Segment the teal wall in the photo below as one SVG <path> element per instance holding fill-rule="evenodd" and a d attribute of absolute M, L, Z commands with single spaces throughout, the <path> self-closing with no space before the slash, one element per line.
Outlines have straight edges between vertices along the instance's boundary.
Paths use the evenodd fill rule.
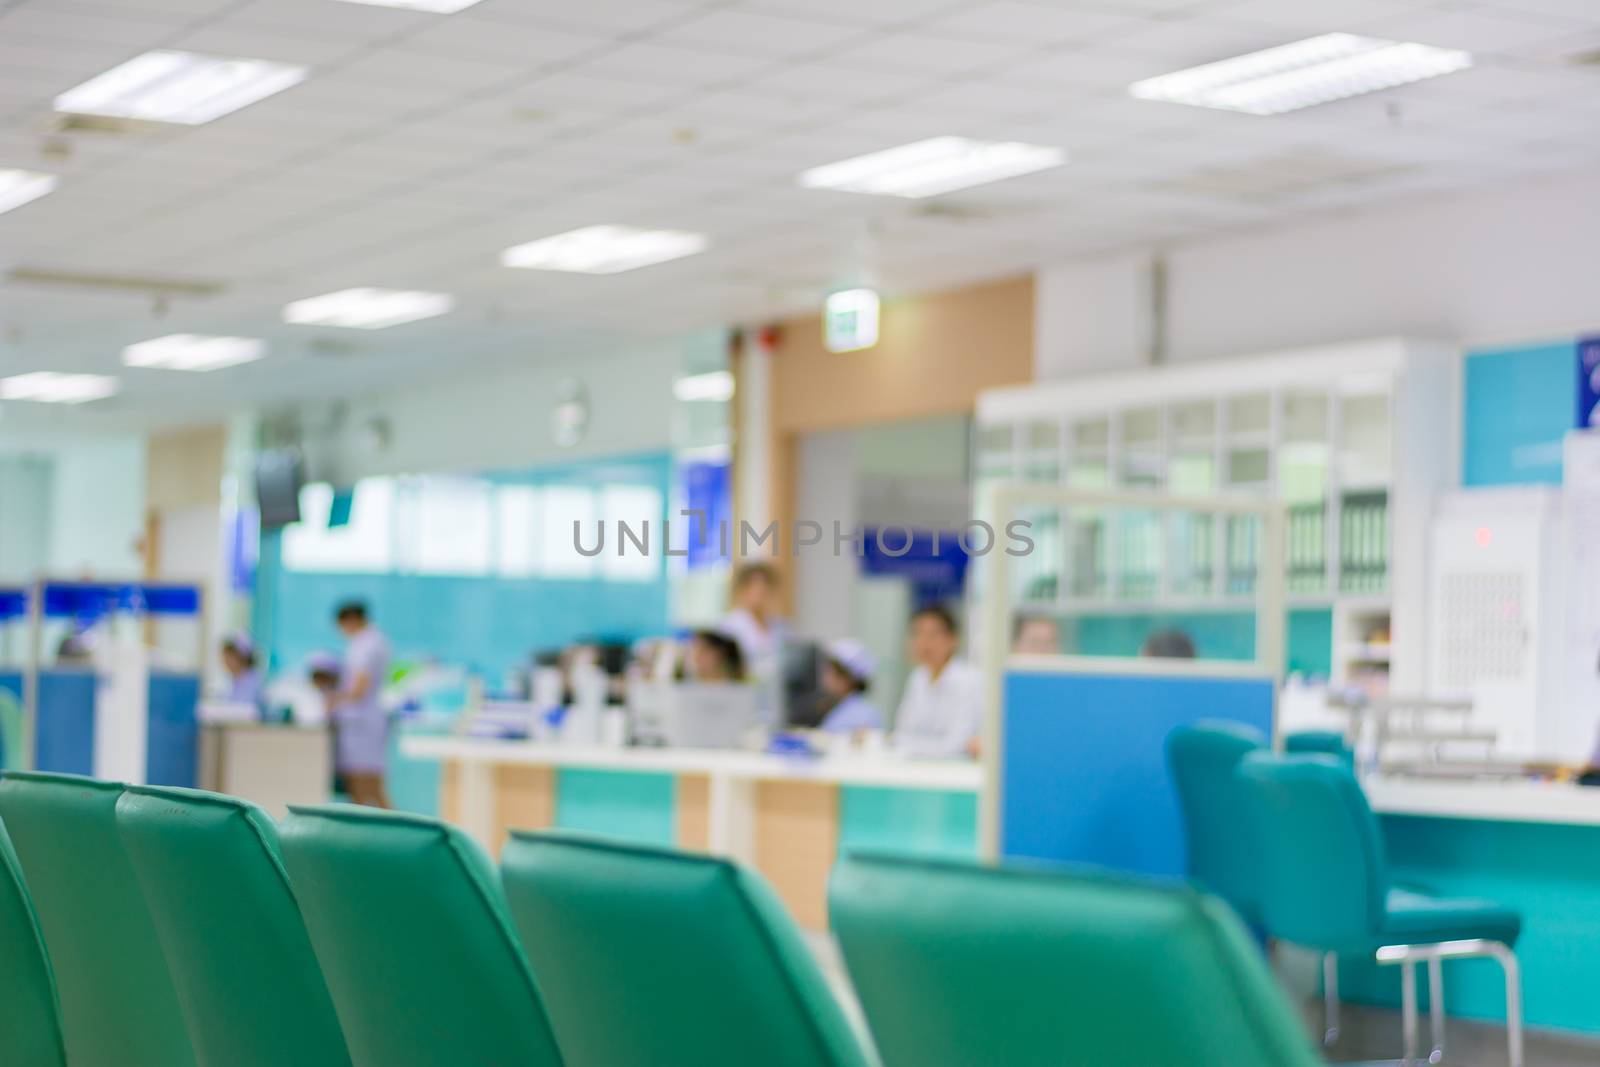
<path fill-rule="evenodd" d="M 1176 628 L 1191 636 L 1201 659 L 1249 661 L 1255 658 L 1255 616 L 1249 611 L 1087 615 L 1076 618 L 1076 650 L 1081 655 L 1126 657 L 1137 655 L 1146 638 L 1157 629 Z M 1332 670 L 1332 610 L 1328 608 L 1290 610 L 1286 620 L 1286 671 L 1327 676 Z"/>
<path fill-rule="evenodd" d="M 1445 895 L 1488 899 L 1519 909 L 1524 919 L 1523 933 L 1516 949 L 1522 965 L 1525 1020 L 1531 1026 L 1600 1033 L 1600 875 L 1600 827 L 1500 822 L 1464 819 L 1385 816 L 1382 821 L 1394 882 Z M 1445 965 L 1446 1007 L 1451 1015 L 1495 1020 L 1504 1018 L 1503 986 L 1498 966 L 1491 961 L 1464 961 Z M 1345 960 L 1341 973 L 1344 993 L 1352 999 L 1398 1004 L 1399 970 Z"/>
<path fill-rule="evenodd" d="M 1578 370 L 1577 341 L 1469 352 L 1464 367 L 1463 454 L 1462 477 L 1465 486 L 1560 483 L 1562 475 L 1562 440 L 1578 421 Z"/>
<path fill-rule="evenodd" d="M 596 577 L 574 579 L 434 576 L 399 573 L 301 573 L 284 570 L 277 536 L 264 537 L 257 577 L 256 622 L 258 639 L 270 649 L 274 669 L 293 669 L 315 650 L 337 649 L 341 643 L 331 615 L 341 600 L 365 599 L 398 658 L 433 658 L 478 669 L 494 684 L 514 664 L 526 662 L 531 651 L 594 638 L 630 639 L 670 630 L 670 592 L 663 558 L 658 559 L 655 580 L 619 582 Z M 671 456 L 666 452 L 490 476 L 495 482 L 538 486 L 624 484 L 658 487 L 664 502 L 670 499 Z"/>

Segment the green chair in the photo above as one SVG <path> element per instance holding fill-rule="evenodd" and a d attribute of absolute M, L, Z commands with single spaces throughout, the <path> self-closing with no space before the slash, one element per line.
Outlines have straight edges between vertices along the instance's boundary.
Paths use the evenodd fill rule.
<path fill-rule="evenodd" d="M 502 856 L 502 873 L 512 913 L 542 988 L 566 1062 L 577 1067 L 749 1067 L 863 1067 L 870 1062 L 792 921 L 762 879 L 726 861 L 704 856 L 557 834 L 516 834 Z"/>
<path fill-rule="evenodd" d="M 1283 748 L 1286 753 L 1295 755 L 1318 754 L 1334 756 L 1350 768 L 1354 769 L 1354 753 L 1344 733 L 1333 730 L 1307 730 L 1286 734 L 1283 739 Z"/>
<path fill-rule="evenodd" d="M 1239 772 L 1251 798 L 1253 823 L 1261 852 L 1262 912 L 1267 930 L 1274 938 L 1329 954 L 1368 955 L 1380 963 L 1401 965 L 1405 1057 L 1417 1060 L 1416 965 L 1428 964 L 1434 1061 L 1443 1055 L 1444 1033 L 1442 963 L 1447 960 L 1490 956 L 1500 963 L 1505 973 L 1509 1059 L 1513 1067 L 1521 1067 L 1523 1056 L 1519 966 L 1512 949 L 1520 932 L 1521 917 L 1510 909 L 1480 900 L 1437 898 L 1393 886 L 1390 880 L 1380 827 L 1355 776 L 1337 757 L 1325 755 L 1282 756 L 1258 752 L 1241 761 Z"/>
<path fill-rule="evenodd" d="M 21 862 L 56 978 L 64 1038 L 71 1067 L 192 1067 L 195 1061 L 186 1025 L 154 924 L 116 827 L 115 806 L 125 786 L 72 775 L 11 771 L 0 777 L 0 811 Z"/>
<path fill-rule="evenodd" d="M 964 1067 L 998 1063 L 1012 1067 L 1104 1067 L 1115 1064 L 1183 1067 L 1308 1067 L 1321 1063 L 1247 932 L 1227 905 L 1186 885 L 1142 880 L 1089 869 L 984 866 L 953 861 L 854 855 L 837 865 L 830 885 L 830 914 L 845 960 L 886 1067 Z"/>
<path fill-rule="evenodd" d="M 0 823 L 0 1026 L 7 1062 L 34 1067 L 65 1067 L 66 1061 L 54 981 L 33 906 L 22 876 L 21 868 L 3 823 Z"/>
<path fill-rule="evenodd" d="M 168 961 L 200 1067 L 349 1067 L 350 1061 L 339 1023 L 280 859 L 274 822 L 259 808 L 239 798 L 180 788 L 129 787 L 117 804 L 116 821 L 126 851 L 137 875 Z"/>
<path fill-rule="evenodd" d="M 1186 835 L 1188 875 L 1197 885 L 1227 901 L 1250 927 L 1260 927 L 1256 849 L 1247 830 L 1248 799 L 1235 771 L 1246 754 L 1267 749 L 1268 739 L 1252 726 L 1228 721 L 1204 721 L 1174 729 L 1166 739 L 1166 754 Z"/>
<path fill-rule="evenodd" d="M 516 938 L 493 867 L 474 843 L 459 831 L 436 820 L 345 805 L 293 808 L 281 831 L 284 858 L 342 1022 L 355 1067 L 453 1067 L 470 1064 L 552 1067 L 561 1063 L 542 998 Z"/>

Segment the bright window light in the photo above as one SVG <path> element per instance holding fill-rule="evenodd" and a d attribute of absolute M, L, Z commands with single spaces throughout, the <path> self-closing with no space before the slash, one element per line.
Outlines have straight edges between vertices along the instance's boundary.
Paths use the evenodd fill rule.
<path fill-rule="evenodd" d="M 693 402 L 698 401 L 727 401 L 733 397 L 735 390 L 734 377 L 730 371 L 720 370 L 675 379 L 673 389 L 675 398 L 681 401 Z"/>
<path fill-rule="evenodd" d="M 0 379 L 0 400 L 28 401 L 46 403 L 78 404 L 111 396 L 118 392 L 119 382 L 112 376 L 41 371 L 22 374 Z"/>
<path fill-rule="evenodd" d="M 871 194 L 921 198 L 1057 167 L 1066 161 L 1062 149 L 1017 142 L 989 142 L 944 135 L 810 169 L 798 176 L 802 186 Z"/>
<path fill-rule="evenodd" d="M 361 329 L 379 329 L 445 314 L 454 308 L 455 298 L 447 294 L 416 291 L 400 291 L 376 288 L 353 288 L 289 303 L 283 310 L 283 321 L 292 324 L 334 326 Z"/>
<path fill-rule="evenodd" d="M 1262 115 L 1273 115 L 1408 84 L 1469 68 L 1474 60 L 1468 52 L 1342 33 L 1332 33 L 1134 83 L 1129 89 L 1133 97 Z"/>
<path fill-rule="evenodd" d="M 148 51 L 56 97 L 53 107 L 60 112 L 192 125 L 205 123 L 296 85 L 308 75 L 306 67 L 255 59 L 218 57 L 178 51 Z"/>
<path fill-rule="evenodd" d="M 655 264 L 699 253 L 707 247 L 709 240 L 702 234 L 668 230 L 649 230 L 617 225 L 597 225 L 582 228 L 509 248 L 502 253 L 502 263 L 509 267 L 594 274 L 611 274 Z"/>
<path fill-rule="evenodd" d="M 200 372 L 211 371 L 260 359 L 265 353 L 265 344 L 261 339 L 239 337 L 174 334 L 130 345 L 122 351 L 123 363 L 128 366 Z"/>
<path fill-rule="evenodd" d="M 346 2 L 357 3 L 372 6 L 380 6 L 444 14 L 456 13 L 481 1 L 479 0 L 346 0 Z"/>
<path fill-rule="evenodd" d="M 6 212 L 52 192 L 59 183 L 55 175 L 17 169 L 0 169 L 0 213 Z"/>

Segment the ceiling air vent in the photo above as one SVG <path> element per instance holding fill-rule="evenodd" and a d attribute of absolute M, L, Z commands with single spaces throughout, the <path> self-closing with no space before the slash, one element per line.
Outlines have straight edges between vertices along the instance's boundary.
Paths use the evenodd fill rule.
<path fill-rule="evenodd" d="M 20 266 L 5 272 L 4 279 L 7 283 L 44 287 L 107 295 L 128 295 L 174 297 L 211 297 L 226 291 L 226 285 L 216 281 L 167 277 L 105 274 Z"/>

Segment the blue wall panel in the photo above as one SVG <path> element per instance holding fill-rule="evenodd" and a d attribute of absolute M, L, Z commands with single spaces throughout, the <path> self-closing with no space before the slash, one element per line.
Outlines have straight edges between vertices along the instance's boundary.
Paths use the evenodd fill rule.
<path fill-rule="evenodd" d="M 198 729 L 197 708 L 200 692 L 199 679 L 196 675 L 152 672 L 149 681 L 147 735 L 147 780 L 150 784 L 194 788 L 198 783 Z"/>
<path fill-rule="evenodd" d="M 886 851 L 931 857 L 977 859 L 977 796 L 972 793 L 847 786 L 840 789 L 838 843 L 841 854 L 854 850 Z"/>
<path fill-rule="evenodd" d="M 1562 473 L 1562 443 L 1565 433 L 1576 426 L 1578 405 L 1577 342 L 1567 342 L 1469 353 L 1465 361 L 1462 482 L 1466 487 L 1538 483 L 1560 484 Z"/>
<path fill-rule="evenodd" d="M 35 746 L 35 768 L 44 771 L 89 775 L 94 771 L 95 698 L 97 679 L 93 671 L 84 669 L 42 670 L 38 677 L 38 717 Z"/>
<path fill-rule="evenodd" d="M 1083 862 L 1149 874 L 1179 876 L 1186 870 L 1183 831 L 1165 763 L 1164 742 L 1173 727 L 1203 719 L 1233 718 L 1270 733 L 1275 693 L 1270 679 L 1018 672 L 1006 676 L 1001 788 L 1001 853 L 1007 857 Z"/>
<path fill-rule="evenodd" d="M 651 845 L 674 846 L 676 837 L 676 779 L 674 775 L 589 770 L 559 769 L 556 778 L 555 825 L 562 829 L 580 831 Z"/>

